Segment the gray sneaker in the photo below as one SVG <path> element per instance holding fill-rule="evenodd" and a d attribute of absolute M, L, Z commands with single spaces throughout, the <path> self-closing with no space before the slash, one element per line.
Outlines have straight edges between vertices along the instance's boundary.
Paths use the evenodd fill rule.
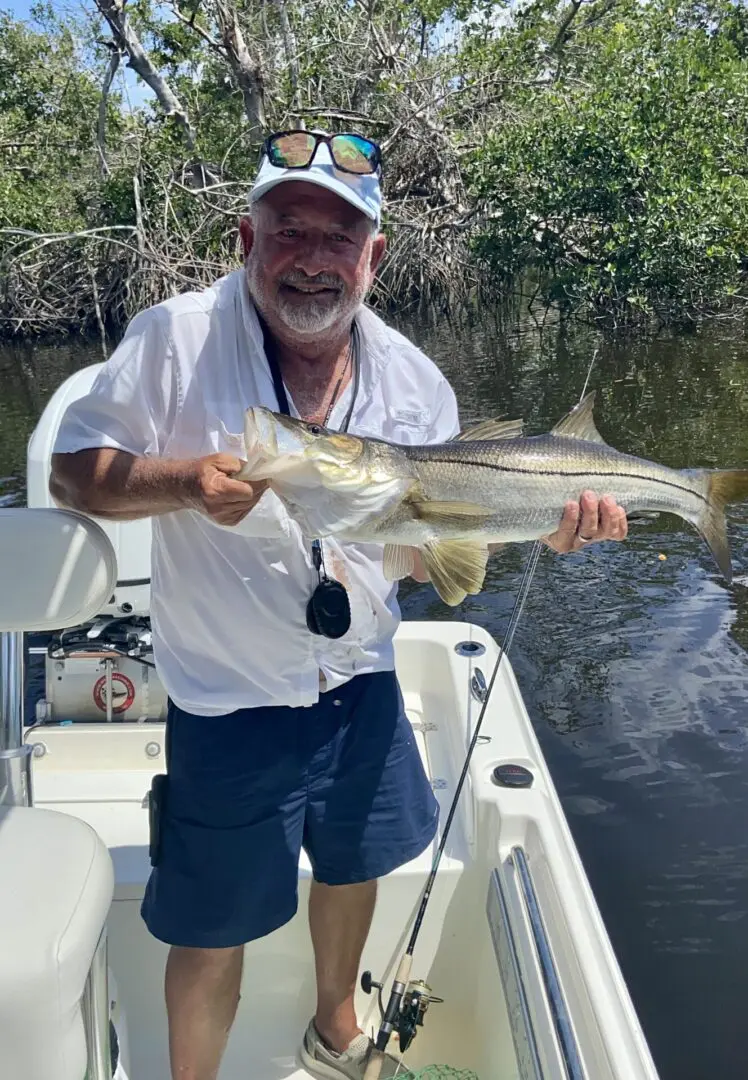
<path fill-rule="evenodd" d="M 354 1038 L 345 1051 L 338 1053 L 330 1049 L 320 1036 L 312 1019 L 307 1027 L 300 1051 L 301 1061 L 308 1072 L 322 1080 L 339 1080 L 344 1077 L 354 1080 L 363 1080 L 364 1076 L 374 1045 L 371 1039 L 363 1033 Z M 400 1069 L 400 1061 L 388 1054 L 384 1054 L 379 1075 L 382 1079 L 395 1077 Z"/>

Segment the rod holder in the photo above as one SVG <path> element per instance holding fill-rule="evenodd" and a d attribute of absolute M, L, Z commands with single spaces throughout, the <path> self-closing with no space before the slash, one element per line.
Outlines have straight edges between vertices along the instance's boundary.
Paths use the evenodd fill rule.
<path fill-rule="evenodd" d="M 0 750 L 0 806 L 18 806 L 31 807 L 33 803 L 32 772 L 33 745 L 25 744 L 16 748 Z"/>

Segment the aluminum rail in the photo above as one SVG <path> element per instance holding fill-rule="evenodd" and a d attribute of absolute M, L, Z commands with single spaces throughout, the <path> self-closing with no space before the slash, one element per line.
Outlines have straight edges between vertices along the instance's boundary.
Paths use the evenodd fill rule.
<path fill-rule="evenodd" d="M 589 1080 L 581 1056 L 542 915 L 525 851 L 520 845 L 514 845 L 511 850 L 511 858 L 516 868 L 519 890 L 526 908 L 531 932 L 539 962 L 545 991 L 567 1075 L 570 1080 Z"/>
<path fill-rule="evenodd" d="M 108 953 L 107 932 L 105 927 L 98 942 L 84 990 L 82 1005 L 88 1060 L 86 1080 L 111 1080 L 112 1072 L 110 1037 L 108 976 Z"/>
<path fill-rule="evenodd" d="M 22 631 L 5 631 L 0 634 L 0 805 L 32 806 L 31 763 L 32 747 L 23 744 L 24 646 L 24 636 Z"/>

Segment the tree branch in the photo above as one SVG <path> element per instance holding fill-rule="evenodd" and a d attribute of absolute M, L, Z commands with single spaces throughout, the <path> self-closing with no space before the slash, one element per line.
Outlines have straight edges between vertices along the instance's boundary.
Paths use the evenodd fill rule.
<path fill-rule="evenodd" d="M 214 50 L 221 52 L 221 43 L 210 35 L 206 30 L 195 21 L 197 13 L 197 10 L 189 18 L 183 14 L 179 5 L 178 0 L 171 0 L 170 6 L 174 14 L 179 21 L 197 34 Z"/>
<path fill-rule="evenodd" d="M 585 0 L 571 0 L 561 19 L 554 39 L 548 51 L 549 55 L 557 55 L 565 42 L 570 27 L 584 1 Z"/>
<path fill-rule="evenodd" d="M 299 71 L 296 40 L 286 7 L 286 0 L 273 0 L 278 12 L 281 27 L 281 31 L 288 68 L 289 78 L 292 93 L 291 100 L 291 108 L 295 110 L 298 104 L 299 92 L 298 86 L 299 78 Z"/>
<path fill-rule="evenodd" d="M 250 53 L 240 27 L 237 12 L 231 0 L 213 0 L 220 35 L 224 51 L 242 95 L 245 114 L 249 123 L 252 138 L 259 140 L 266 123 L 264 95 L 264 81 L 259 62 L 255 62 Z"/>
<path fill-rule="evenodd" d="M 105 143 L 108 97 L 112 83 L 120 64 L 122 53 L 116 45 L 111 49 L 109 63 L 104 78 L 99 104 L 97 130 L 97 144 L 100 156 L 102 177 L 107 177 L 110 172 L 107 162 Z"/>
<path fill-rule="evenodd" d="M 195 134 L 185 110 L 167 82 L 155 69 L 143 48 L 137 33 L 131 25 L 125 11 L 125 0 L 95 0 L 96 6 L 109 25 L 116 46 L 128 55 L 128 63 L 152 90 L 166 115 L 174 118 L 182 129 L 189 149 L 193 149 L 195 144 Z"/>

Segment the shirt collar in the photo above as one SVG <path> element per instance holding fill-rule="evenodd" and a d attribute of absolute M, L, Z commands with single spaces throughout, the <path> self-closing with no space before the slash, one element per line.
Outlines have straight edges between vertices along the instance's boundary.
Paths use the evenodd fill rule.
<path fill-rule="evenodd" d="M 361 365 L 359 391 L 352 418 L 352 423 L 359 418 L 369 403 L 385 369 L 392 359 L 392 349 L 387 332 L 386 324 L 366 305 L 361 305 L 356 315 L 361 337 Z M 263 335 L 256 309 L 249 292 L 245 271 L 241 269 L 233 272 L 236 276 L 242 324 L 254 354 L 259 354 L 263 371 L 268 381 L 267 392 L 271 400 L 275 399 L 271 373 L 264 350 Z"/>

